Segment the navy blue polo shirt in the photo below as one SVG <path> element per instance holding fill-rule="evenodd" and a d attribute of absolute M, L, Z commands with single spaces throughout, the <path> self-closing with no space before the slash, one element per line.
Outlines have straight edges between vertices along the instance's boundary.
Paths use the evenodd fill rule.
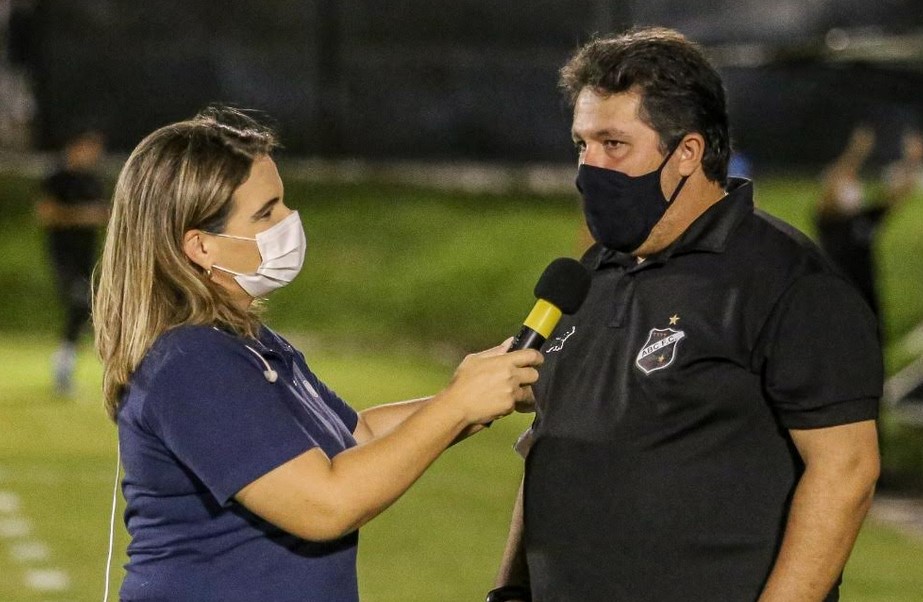
<path fill-rule="evenodd" d="M 772 568 L 782 540 L 792 493 L 804 469 L 788 429 L 811 429 L 875 419 L 884 374 L 875 318 L 854 288 L 835 272 L 811 242 L 788 226 L 753 209 L 751 184 L 737 179 L 726 197 L 708 209 L 669 249 L 640 263 L 634 257 L 594 247 L 583 260 L 593 273 L 589 296 L 577 315 L 564 317 L 544 347 L 545 361 L 535 390 L 537 405 L 532 447 L 527 458 L 524 495 L 525 545 L 535 599 L 547 602 L 568 600 L 654 602 L 713 600 L 740 602 L 756 600 Z M 836 588 L 827 600 L 837 600 Z"/>
<path fill-rule="evenodd" d="M 357 532 L 331 542 L 309 542 L 287 533 L 255 515 L 234 500 L 234 495 L 247 484 L 310 449 L 320 447 L 330 457 L 356 444 L 352 434 L 358 422 L 357 414 L 310 371 L 303 357 L 280 336 L 263 327 L 256 342 L 207 326 L 182 326 L 166 332 L 153 345 L 131 379 L 118 414 L 119 443 L 125 472 L 122 489 L 127 505 L 124 518 L 131 537 L 121 599 L 128 601 L 249 601 L 258 600 L 320 602 L 358 600 L 356 565 Z M 265 367 L 256 352 L 279 374 L 275 383 L 264 378 Z"/>

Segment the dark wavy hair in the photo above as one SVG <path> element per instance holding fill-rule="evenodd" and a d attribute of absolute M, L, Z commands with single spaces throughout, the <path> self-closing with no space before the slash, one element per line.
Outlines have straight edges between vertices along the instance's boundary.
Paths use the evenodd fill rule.
<path fill-rule="evenodd" d="M 698 132 L 706 140 L 702 164 L 704 173 L 708 179 L 725 185 L 730 151 L 729 127 L 724 88 L 720 76 L 707 60 L 699 47 L 676 31 L 663 28 L 636 28 L 612 37 L 594 39 L 579 49 L 561 70 L 560 84 L 572 107 L 582 89 L 589 87 L 599 94 L 608 95 L 634 90 L 641 94 L 641 119 L 659 134 L 662 153 L 671 151 L 687 133 Z"/>

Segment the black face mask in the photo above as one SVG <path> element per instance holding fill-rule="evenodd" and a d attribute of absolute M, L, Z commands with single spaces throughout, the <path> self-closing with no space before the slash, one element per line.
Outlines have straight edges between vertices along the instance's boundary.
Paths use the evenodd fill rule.
<path fill-rule="evenodd" d="M 578 169 L 576 184 L 583 198 L 583 208 L 587 224 L 594 239 L 606 248 L 627 253 L 636 249 L 647 239 L 656 223 L 661 219 L 669 206 L 680 192 L 688 177 L 684 175 L 668 201 L 664 198 L 661 186 L 661 173 L 675 149 L 664 160 L 656 170 L 640 176 L 632 177 L 618 171 L 581 164 Z"/>

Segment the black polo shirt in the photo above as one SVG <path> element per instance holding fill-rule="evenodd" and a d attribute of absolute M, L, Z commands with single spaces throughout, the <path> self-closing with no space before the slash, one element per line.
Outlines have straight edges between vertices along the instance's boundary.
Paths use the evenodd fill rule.
<path fill-rule="evenodd" d="M 640 263 L 629 256 L 594 247 L 583 259 L 594 275 L 589 295 L 578 314 L 564 317 L 543 349 L 546 359 L 536 391 L 538 403 L 533 446 L 527 458 L 525 489 L 525 543 L 535 599 L 539 601 L 755 601 L 772 568 L 783 535 L 791 494 L 804 468 L 787 429 L 810 429 L 874 419 L 882 390 L 883 368 L 875 318 L 853 287 L 836 274 L 810 240 L 783 223 L 753 209 L 751 183 L 735 179 L 727 196 L 709 209 L 669 249 Z"/>
<path fill-rule="evenodd" d="M 89 275 L 96 260 L 96 247 L 99 234 L 99 226 L 53 226 L 48 229 L 48 240 L 54 260 L 61 264 L 74 265 L 79 273 Z M 93 173 L 62 168 L 49 176 L 42 182 L 42 190 L 56 202 L 69 207 L 77 207 L 83 205 L 97 204 L 105 201 L 105 189 L 99 177 Z"/>

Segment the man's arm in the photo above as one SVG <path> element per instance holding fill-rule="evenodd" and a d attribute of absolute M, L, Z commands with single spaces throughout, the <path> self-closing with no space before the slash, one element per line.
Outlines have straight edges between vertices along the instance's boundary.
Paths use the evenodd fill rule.
<path fill-rule="evenodd" d="M 821 178 L 821 195 L 819 200 L 818 211 L 822 214 L 839 214 L 842 210 L 837 201 L 838 189 L 842 182 L 849 179 L 858 178 L 861 168 L 874 148 L 875 142 L 874 130 L 867 126 L 861 125 L 853 129 L 846 147 L 841 154 L 825 169 Z"/>
<path fill-rule="evenodd" d="M 102 226 L 107 223 L 109 215 L 109 206 L 107 202 L 102 201 L 71 206 L 62 204 L 50 197 L 43 197 L 35 204 L 35 214 L 40 225 L 44 227 L 87 227 Z"/>
<path fill-rule="evenodd" d="M 523 484 L 521 484 L 514 505 L 508 538 L 495 584 L 496 587 L 515 585 L 528 587 L 530 583 L 523 542 Z"/>
<path fill-rule="evenodd" d="M 841 426 L 806 430 L 790 430 L 791 436 L 805 464 L 805 470 L 795 490 L 788 518 L 782 546 L 759 602 L 822 601 L 832 588 L 847 561 L 864 518 L 870 506 L 880 467 L 876 423 L 870 420 Z"/>

